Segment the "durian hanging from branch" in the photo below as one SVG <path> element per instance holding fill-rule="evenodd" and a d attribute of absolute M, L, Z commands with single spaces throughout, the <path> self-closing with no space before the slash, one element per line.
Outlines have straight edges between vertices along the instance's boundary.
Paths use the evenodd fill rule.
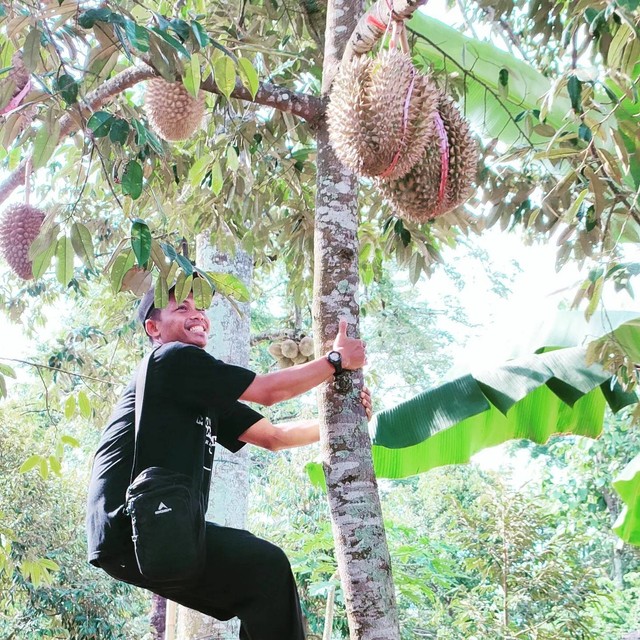
<path fill-rule="evenodd" d="M 169 82 L 161 78 L 155 78 L 148 81 L 145 96 L 145 112 L 151 126 L 158 135 L 168 141 L 174 141 L 186 139 L 192 136 L 199 128 L 203 118 L 205 109 L 205 102 L 203 92 L 199 93 L 198 97 L 193 97 L 187 90 L 182 82 Z"/>
<path fill-rule="evenodd" d="M 462 204 L 470 194 L 476 169 L 477 149 L 468 126 L 451 99 L 438 89 L 430 76 L 419 73 L 411 61 L 403 19 L 392 13 L 388 29 L 383 24 L 375 27 L 391 31 L 390 46 L 372 58 L 349 50 L 333 83 L 327 115 L 331 143 L 340 161 L 360 176 L 373 178 L 376 187 L 400 217 L 419 223 L 431 220 Z"/>

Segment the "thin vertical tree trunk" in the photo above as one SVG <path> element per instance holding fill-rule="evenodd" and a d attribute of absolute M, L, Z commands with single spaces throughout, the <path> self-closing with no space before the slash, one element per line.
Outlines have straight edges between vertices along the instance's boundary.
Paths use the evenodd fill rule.
<path fill-rule="evenodd" d="M 249 479 L 248 468 L 248 454 L 244 448 L 234 455 L 222 447 L 217 446 L 212 471 L 212 479 L 207 519 L 221 525 L 241 528 L 245 528 Z M 206 351 L 228 363 L 248 367 L 250 351 L 250 311 L 248 303 L 238 305 L 242 313 L 241 317 L 227 300 L 218 295 L 214 300 L 208 313 L 211 323 L 211 332 Z M 239 621 L 235 619 L 223 622 L 180 606 L 178 610 L 177 640 L 237 640 L 239 633 Z M 248 288 L 251 284 L 253 268 L 251 258 L 247 253 L 239 251 L 234 257 L 217 252 L 210 244 L 205 236 L 199 236 L 197 246 L 197 265 L 207 270 L 231 273 L 242 280 Z"/>
<path fill-rule="evenodd" d="M 161 596 L 156 594 L 152 594 L 151 610 L 150 615 L 151 636 L 152 640 L 165 640 L 166 604 L 166 599 Z"/>
<path fill-rule="evenodd" d="M 400 634 L 391 568 L 376 480 L 373 470 L 370 441 L 365 414 L 359 401 L 362 374 L 348 374 L 353 383 L 352 391 L 337 393 L 331 384 L 323 385 L 320 395 L 321 445 L 338 565 L 345 597 L 351 640 L 399 640 Z M 315 230 L 314 310 L 313 315 L 317 352 L 324 353 L 336 334 L 340 317 L 347 318 L 350 336 L 358 333 L 359 306 L 357 301 L 359 280 L 357 227 L 358 221 L 357 178 L 338 162 L 328 142 L 328 132 L 325 124 L 317 131 L 318 163 Z M 330 0 L 327 12 L 323 82 L 323 96 L 327 95 L 348 38 L 362 12 L 362 2 Z"/>

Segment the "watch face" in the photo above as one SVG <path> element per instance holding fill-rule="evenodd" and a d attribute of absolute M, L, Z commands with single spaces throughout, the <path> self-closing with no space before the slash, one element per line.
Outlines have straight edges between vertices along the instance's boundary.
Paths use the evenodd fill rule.
<path fill-rule="evenodd" d="M 339 353 L 337 352 L 329 352 L 328 356 L 331 362 L 335 362 L 336 363 L 341 361 L 341 357 Z"/>

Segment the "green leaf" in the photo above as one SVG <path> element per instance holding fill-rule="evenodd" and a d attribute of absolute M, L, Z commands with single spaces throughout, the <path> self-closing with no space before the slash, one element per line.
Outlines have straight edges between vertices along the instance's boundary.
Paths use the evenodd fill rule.
<path fill-rule="evenodd" d="M 233 146 L 229 145 L 226 151 L 226 168 L 232 172 L 236 172 L 239 166 L 239 161 L 237 152 Z"/>
<path fill-rule="evenodd" d="M 7 391 L 6 381 L 4 377 L 0 373 L 0 398 L 7 397 L 8 392 Z"/>
<path fill-rule="evenodd" d="M 567 86 L 572 108 L 577 113 L 582 113 L 582 83 L 575 75 L 571 75 L 568 80 Z"/>
<path fill-rule="evenodd" d="M 112 142 L 124 145 L 127 140 L 130 128 L 129 124 L 126 120 L 119 118 L 115 118 L 111 124 L 109 132 L 109 138 Z"/>
<path fill-rule="evenodd" d="M 191 33 L 191 29 L 189 23 L 184 20 L 176 18 L 167 23 L 167 27 L 174 31 L 174 32 L 182 42 L 186 41 L 189 37 Z"/>
<path fill-rule="evenodd" d="M 625 505 L 613 526 L 614 532 L 625 541 L 640 547 L 640 455 L 638 453 L 620 473 L 613 482 L 613 486 Z"/>
<path fill-rule="evenodd" d="M 110 274 L 113 293 L 118 293 L 121 289 L 124 276 L 133 266 L 135 261 L 135 256 L 132 250 L 127 250 L 118 254 L 113 263 Z"/>
<path fill-rule="evenodd" d="M 229 56 L 224 55 L 218 57 L 213 63 L 215 83 L 222 93 L 224 95 L 229 98 L 235 87 L 236 77 L 235 65 Z"/>
<path fill-rule="evenodd" d="M 212 154 L 206 153 L 198 157 L 189 170 L 188 178 L 192 187 L 197 187 L 201 185 L 209 169 L 209 166 L 213 158 Z"/>
<path fill-rule="evenodd" d="M 56 80 L 55 87 L 65 102 L 69 105 L 75 104 L 77 101 L 79 86 L 73 77 L 63 74 Z"/>
<path fill-rule="evenodd" d="M 19 473 L 25 473 L 31 470 L 40 464 L 41 460 L 42 460 L 42 456 L 35 454 L 27 459 L 19 468 Z"/>
<path fill-rule="evenodd" d="M 152 27 L 151 31 L 161 38 L 174 49 L 183 55 L 188 59 L 192 56 L 187 49 L 175 38 L 169 34 L 167 32 L 156 27 Z"/>
<path fill-rule="evenodd" d="M 76 448 L 80 446 L 80 442 L 75 438 L 71 436 L 67 435 L 63 435 L 61 438 L 61 442 L 70 446 Z"/>
<path fill-rule="evenodd" d="M 149 51 L 149 31 L 144 27 L 131 20 L 125 19 L 124 22 L 124 26 L 125 32 L 129 41 L 134 48 L 143 53 Z"/>
<path fill-rule="evenodd" d="M 115 119 L 112 115 L 104 111 L 97 111 L 90 117 L 87 123 L 87 127 L 92 131 L 95 137 L 103 137 L 108 136 L 112 123 Z"/>
<path fill-rule="evenodd" d="M 55 475 L 59 476 L 62 470 L 62 466 L 59 459 L 54 456 L 49 456 L 48 459 L 49 463 L 49 467 Z"/>
<path fill-rule="evenodd" d="M 326 484 L 326 480 L 323 468 L 321 464 L 314 462 L 310 462 L 305 465 L 305 469 L 311 482 L 313 486 L 326 492 L 327 488 Z"/>
<path fill-rule="evenodd" d="M 140 146 L 144 146 L 147 141 L 147 130 L 139 120 L 135 119 L 131 121 L 136 134 L 136 143 Z"/>
<path fill-rule="evenodd" d="M 30 71 L 36 71 L 40 57 L 40 50 L 42 33 L 38 28 L 32 27 L 26 37 L 22 48 L 23 62 L 26 68 Z"/>
<path fill-rule="evenodd" d="M 140 164 L 136 160 L 131 160 L 126 164 L 121 183 L 123 194 L 130 195 L 133 200 L 138 199 L 142 193 L 143 187 L 143 170 Z"/>
<path fill-rule="evenodd" d="M 224 183 L 224 179 L 220 162 L 217 160 L 211 165 L 211 187 L 212 191 L 216 196 L 220 194 Z"/>
<path fill-rule="evenodd" d="M 190 63 L 186 67 L 185 74 L 183 78 L 183 83 L 189 94 L 195 98 L 198 97 L 201 81 L 201 57 L 195 52 L 191 57 Z"/>
<path fill-rule="evenodd" d="M 64 286 L 67 286 L 73 278 L 74 272 L 73 266 L 74 256 L 73 248 L 69 237 L 63 236 L 58 241 L 56 249 L 56 275 L 58 282 Z"/>
<path fill-rule="evenodd" d="M 72 224 L 70 235 L 71 239 L 71 243 L 76 254 L 91 271 L 95 268 L 95 257 L 91 234 L 88 228 L 82 223 L 76 222 Z"/>
<path fill-rule="evenodd" d="M 69 396 L 66 401 L 64 407 L 64 415 L 66 419 L 72 418 L 75 413 L 76 409 L 76 400 L 74 396 Z"/>
<path fill-rule="evenodd" d="M 499 72 L 499 83 L 498 83 L 500 94 L 501 96 L 506 98 L 508 95 L 509 73 L 509 70 L 505 68 L 501 68 Z"/>
<path fill-rule="evenodd" d="M 157 241 L 152 239 L 151 250 L 151 258 L 153 262 L 157 267 L 160 273 L 161 278 L 166 279 L 169 273 L 170 268 L 170 264 L 161 246 Z"/>
<path fill-rule="evenodd" d="M 96 22 L 109 22 L 112 13 L 109 9 L 103 8 L 98 9 L 90 9 L 81 13 L 78 17 L 78 25 L 85 29 L 89 29 L 93 27 Z"/>
<path fill-rule="evenodd" d="M 188 296 L 191 292 L 193 277 L 192 275 L 187 276 L 182 270 L 178 276 L 175 286 L 174 291 L 175 299 L 178 304 L 184 301 Z"/>
<path fill-rule="evenodd" d="M 225 296 L 231 297 L 240 302 L 248 302 L 250 299 L 250 294 L 245 284 L 237 277 L 232 274 L 207 271 L 206 274 L 213 281 L 216 291 Z"/>
<path fill-rule="evenodd" d="M 87 419 L 91 417 L 91 404 L 88 397 L 85 392 L 81 390 L 78 394 L 77 401 L 81 416 Z"/>
<path fill-rule="evenodd" d="M 13 368 L 7 365 L 0 363 L 0 374 L 2 374 L 8 376 L 12 378 L 16 378 L 16 376 L 15 372 Z"/>
<path fill-rule="evenodd" d="M 191 26 L 191 30 L 193 34 L 196 41 L 200 48 L 204 48 L 210 43 L 210 39 L 207 33 L 200 23 L 196 21 L 192 21 Z"/>
<path fill-rule="evenodd" d="M 175 259 L 178 263 L 187 276 L 191 275 L 194 269 L 192 263 L 184 256 L 177 253 Z"/>
<path fill-rule="evenodd" d="M 244 85 L 249 91 L 254 99 L 259 89 L 259 81 L 258 74 L 250 60 L 246 58 L 241 58 L 238 60 L 239 74 Z"/>
<path fill-rule="evenodd" d="M 196 308 L 201 309 L 208 309 L 212 301 L 213 293 L 211 286 L 207 280 L 203 278 L 194 278 L 192 286 L 193 297 Z"/>
<path fill-rule="evenodd" d="M 169 300 L 169 289 L 167 281 L 165 277 L 161 277 L 156 280 L 156 284 L 154 290 L 154 306 L 159 309 L 165 308 L 168 304 Z"/>
<path fill-rule="evenodd" d="M 147 223 L 140 219 L 136 219 L 132 224 L 131 237 L 131 245 L 137 259 L 138 265 L 142 268 L 148 262 L 151 255 L 152 237 Z"/>
<path fill-rule="evenodd" d="M 44 247 L 33 259 L 32 266 L 32 272 L 35 279 L 39 279 L 46 271 L 50 264 L 52 259 L 56 252 L 57 244 L 56 235 L 57 237 L 57 232 L 49 239 L 49 244 Z"/>
<path fill-rule="evenodd" d="M 38 131 L 35 138 L 34 143 L 32 159 L 32 166 L 34 170 L 46 166 L 53 154 L 58 144 L 60 135 L 60 125 L 59 120 L 53 120 L 50 125 L 44 124 Z"/>

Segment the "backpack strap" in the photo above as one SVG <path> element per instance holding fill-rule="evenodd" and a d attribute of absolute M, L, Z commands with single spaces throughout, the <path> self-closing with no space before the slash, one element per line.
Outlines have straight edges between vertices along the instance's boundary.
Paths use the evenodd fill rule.
<path fill-rule="evenodd" d="M 137 373 L 135 389 L 135 407 L 134 430 L 134 453 L 130 484 L 135 479 L 135 472 L 137 464 L 138 450 L 138 440 L 145 387 L 149 362 L 155 350 L 154 348 L 150 353 L 147 354 L 141 362 Z"/>

